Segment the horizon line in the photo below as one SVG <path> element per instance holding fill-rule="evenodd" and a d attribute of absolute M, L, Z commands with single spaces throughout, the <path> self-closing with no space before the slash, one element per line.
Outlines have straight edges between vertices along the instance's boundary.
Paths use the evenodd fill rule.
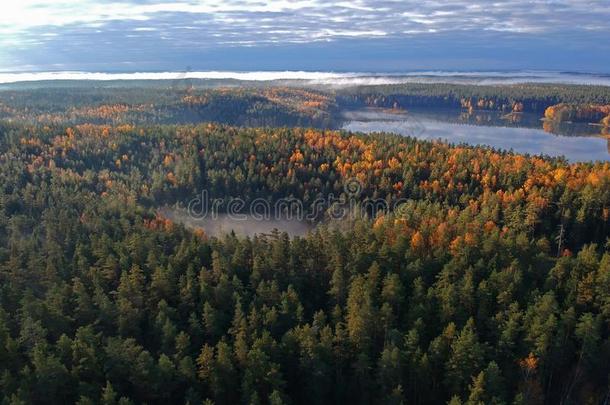
<path fill-rule="evenodd" d="M 120 81 L 164 81 L 187 80 L 231 80 L 247 82 L 301 81 L 314 85 L 319 84 L 342 86 L 365 85 L 385 85 L 415 83 L 444 83 L 488 85 L 533 83 L 544 84 L 589 85 L 610 86 L 610 73 L 581 72 L 561 70 L 534 70 L 530 69 L 516 70 L 507 69 L 471 70 L 461 70 L 423 69 L 388 72 L 313 70 L 208 70 L 197 71 L 188 69 L 182 70 L 117 72 L 105 71 L 93 72 L 74 70 L 24 72 L 0 72 L 0 85 L 66 81 L 103 82 Z"/>

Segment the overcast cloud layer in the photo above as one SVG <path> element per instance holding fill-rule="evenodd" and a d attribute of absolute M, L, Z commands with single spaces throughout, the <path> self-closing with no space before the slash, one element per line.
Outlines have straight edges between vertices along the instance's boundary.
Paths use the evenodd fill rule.
<path fill-rule="evenodd" d="M 608 1 L 555 0 L 471 1 L 314 1 L 255 1 L 249 0 L 219 1 L 135 1 L 11 0 L 0 12 L 0 70 L 86 70 L 90 71 L 139 70 L 216 69 L 256 70 L 283 69 L 375 71 L 395 71 L 426 68 L 457 69 L 523 68 L 584 70 L 608 72 L 610 61 L 610 5 Z"/>

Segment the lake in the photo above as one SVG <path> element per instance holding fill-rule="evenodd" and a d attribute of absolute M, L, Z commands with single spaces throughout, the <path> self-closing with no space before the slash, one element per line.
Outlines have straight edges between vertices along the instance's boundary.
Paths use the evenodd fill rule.
<path fill-rule="evenodd" d="M 304 236 L 311 232 L 314 232 L 321 227 L 332 230 L 346 231 L 352 228 L 354 218 L 364 218 L 360 215 L 347 214 L 336 218 L 325 217 L 312 222 L 312 221 L 295 217 L 288 219 L 272 215 L 262 218 L 258 218 L 250 214 L 237 214 L 231 215 L 224 213 L 209 214 L 202 218 L 195 217 L 189 214 L 187 209 L 174 206 L 164 206 L 157 209 L 157 213 L 175 223 L 183 224 L 186 228 L 195 230 L 200 229 L 204 231 L 207 236 L 220 237 L 232 232 L 241 237 L 249 237 L 271 235 L 276 231 L 288 233 L 289 237 Z"/>
<path fill-rule="evenodd" d="M 497 112 L 479 112 L 472 114 L 457 110 L 414 110 L 399 112 L 371 108 L 343 112 L 344 123 L 341 129 L 368 133 L 377 132 L 388 132 L 430 140 L 442 139 L 455 144 L 464 143 L 472 145 L 485 145 L 500 149 L 535 155 L 546 155 L 554 157 L 564 156 L 571 162 L 598 161 L 610 161 L 610 140 L 600 136 L 601 127 L 584 124 L 561 123 L 557 124 L 542 121 L 534 114 L 505 114 Z"/>
<path fill-rule="evenodd" d="M 232 232 L 239 236 L 246 237 L 252 237 L 256 235 L 270 234 L 276 229 L 281 232 L 286 232 L 290 237 L 306 235 L 309 231 L 314 229 L 314 225 L 305 221 L 270 218 L 266 218 L 262 220 L 254 218 L 252 215 L 241 214 L 232 216 L 227 214 L 219 213 L 213 217 L 211 213 L 204 218 L 197 218 L 190 215 L 187 210 L 167 207 L 159 208 L 160 214 L 174 222 L 183 224 L 186 227 L 192 229 L 201 229 L 209 236 L 219 237 L 225 234 Z"/>

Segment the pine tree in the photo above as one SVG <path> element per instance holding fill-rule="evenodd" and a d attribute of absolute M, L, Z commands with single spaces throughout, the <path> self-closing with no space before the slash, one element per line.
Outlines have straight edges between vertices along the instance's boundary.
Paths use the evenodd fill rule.
<path fill-rule="evenodd" d="M 483 349 L 479 342 L 475 332 L 473 319 L 471 318 L 460 332 L 456 339 L 452 342 L 450 354 L 446 366 L 446 385 L 450 388 L 451 392 L 462 393 L 472 377 L 476 375 L 481 368 L 483 359 Z"/>

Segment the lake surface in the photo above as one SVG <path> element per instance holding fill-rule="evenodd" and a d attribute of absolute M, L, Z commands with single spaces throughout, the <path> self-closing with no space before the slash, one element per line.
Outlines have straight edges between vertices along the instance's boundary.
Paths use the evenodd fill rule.
<path fill-rule="evenodd" d="M 442 139 L 455 144 L 464 143 L 472 145 L 485 145 L 500 149 L 535 155 L 546 155 L 555 157 L 564 156 L 571 162 L 598 161 L 610 161 L 610 140 L 600 136 L 601 127 L 584 124 L 563 123 L 558 125 L 541 121 L 538 116 L 531 114 L 520 114 L 506 115 L 496 112 L 480 112 L 472 114 L 454 110 L 413 110 L 397 113 L 371 108 L 344 112 L 345 122 L 341 129 L 368 133 L 375 132 L 388 132 L 430 140 Z"/>
<path fill-rule="evenodd" d="M 183 209 L 164 207 L 159 209 L 160 214 L 174 222 L 183 224 L 185 227 L 193 229 L 201 229 L 209 236 L 219 237 L 225 234 L 233 232 L 239 236 L 246 237 L 252 237 L 256 235 L 271 234 L 275 230 L 282 232 L 286 232 L 290 237 L 306 235 L 309 231 L 314 229 L 314 225 L 307 222 L 296 220 L 284 220 L 272 218 L 266 218 L 262 220 L 257 219 L 250 215 L 241 214 L 232 216 L 230 215 L 219 213 L 214 216 L 210 213 L 204 218 L 197 218 L 189 215 L 187 211 Z"/>

